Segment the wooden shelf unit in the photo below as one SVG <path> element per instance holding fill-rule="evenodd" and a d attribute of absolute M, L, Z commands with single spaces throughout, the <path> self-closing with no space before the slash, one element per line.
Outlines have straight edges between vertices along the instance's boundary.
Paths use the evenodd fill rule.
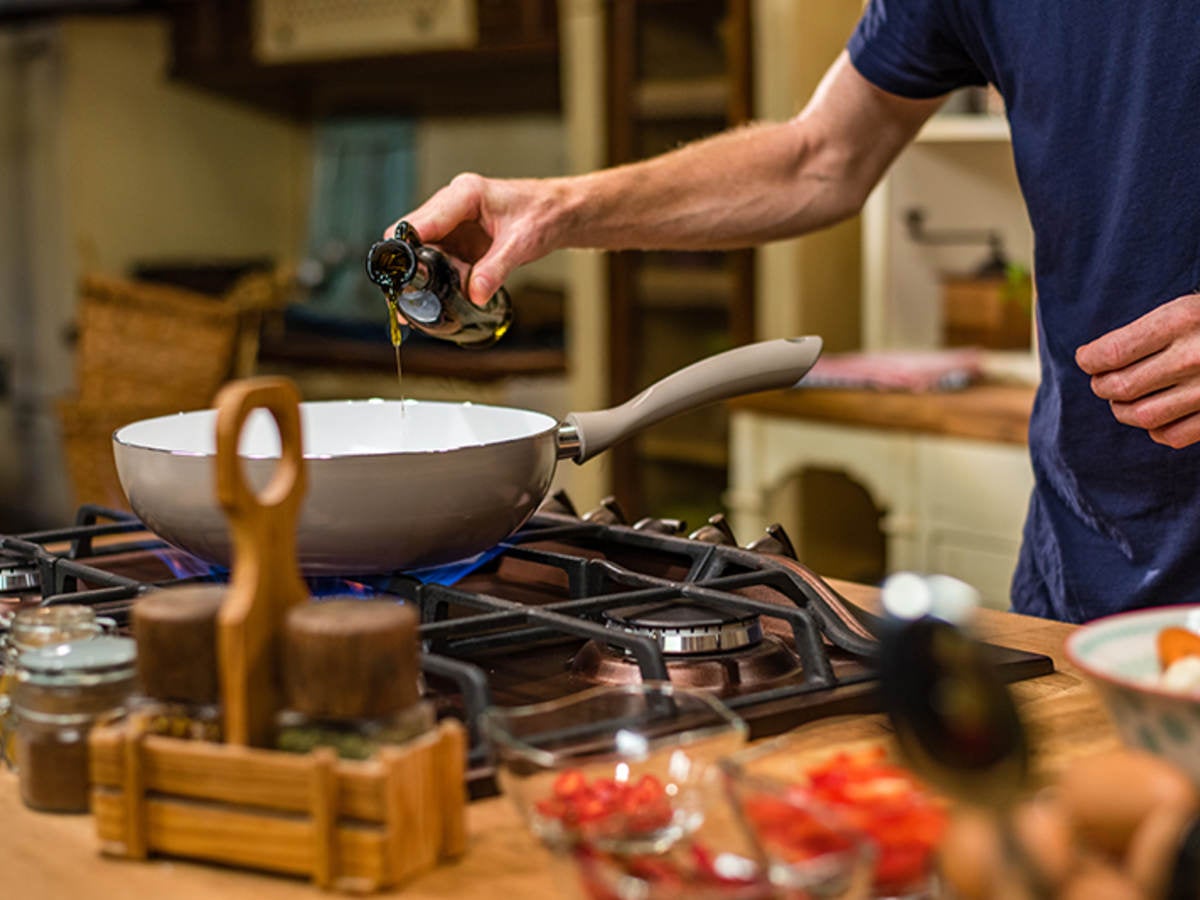
<path fill-rule="evenodd" d="M 414 35 L 396 36 L 396 50 L 365 49 L 285 60 L 264 60 L 256 44 L 255 4 L 238 0 L 175 0 L 161 5 L 172 26 L 171 77 L 196 87 L 273 113 L 299 120 L 341 115 L 456 115 L 554 111 L 561 110 L 560 61 L 556 0 L 476 0 L 474 7 L 476 38 L 469 47 L 425 46 Z M 398 8 L 394 28 L 409 27 Z M 342 4 L 347 15 L 358 12 L 355 4 Z"/>
<path fill-rule="evenodd" d="M 938 246 L 916 243 L 905 227 L 905 217 L 912 208 L 921 208 L 932 231 L 942 228 L 997 232 L 1002 237 L 1006 254 L 1015 263 L 1032 268 L 1033 238 L 1016 173 L 1008 122 L 1002 115 L 941 112 L 932 116 L 872 193 L 862 213 L 863 348 L 867 350 L 906 349 L 934 349 L 944 346 L 942 292 L 948 277 L 970 273 L 986 258 L 984 245 Z M 1029 345 L 1020 349 L 991 351 L 985 358 L 985 370 L 997 377 L 1009 375 L 1036 381 L 1037 370 L 1031 323 Z"/>
<path fill-rule="evenodd" d="M 751 118 L 751 0 L 612 0 L 606 6 L 608 164 L 619 164 L 650 156 L 679 144 L 713 134 Z M 610 395 L 612 402 L 624 401 L 645 387 L 652 378 L 726 348 L 754 340 L 754 251 L 676 254 L 629 251 L 609 254 L 610 328 Z M 613 491 L 630 515 L 679 516 L 680 493 L 665 471 L 676 465 L 697 469 L 694 496 L 687 499 L 693 518 L 699 509 L 720 512 L 725 483 L 727 416 L 719 409 L 715 415 L 681 417 L 664 423 L 611 451 Z"/>

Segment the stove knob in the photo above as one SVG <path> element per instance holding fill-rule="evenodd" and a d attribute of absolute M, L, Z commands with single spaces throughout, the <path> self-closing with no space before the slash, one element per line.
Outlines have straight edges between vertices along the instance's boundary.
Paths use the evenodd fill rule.
<path fill-rule="evenodd" d="M 578 518 L 578 514 L 573 503 L 564 489 L 559 489 L 552 495 L 544 500 L 539 507 L 539 511 L 563 515 Z"/>
<path fill-rule="evenodd" d="M 645 517 L 632 526 L 634 530 L 643 531 L 673 536 L 683 533 L 686 529 L 686 522 L 679 519 Z"/>
<path fill-rule="evenodd" d="M 610 496 L 603 499 L 599 507 L 589 511 L 582 516 L 583 521 L 605 525 L 619 524 L 624 525 L 628 520 L 615 497 Z"/>
<path fill-rule="evenodd" d="M 767 527 L 765 535 L 747 545 L 746 549 L 756 552 L 782 556 L 798 560 L 798 555 L 791 541 L 782 525 L 777 522 Z"/>
<path fill-rule="evenodd" d="M 723 514 L 719 513 L 709 517 L 706 525 L 702 526 L 688 535 L 689 539 L 715 544 L 737 546 L 737 542 L 731 528 Z"/>

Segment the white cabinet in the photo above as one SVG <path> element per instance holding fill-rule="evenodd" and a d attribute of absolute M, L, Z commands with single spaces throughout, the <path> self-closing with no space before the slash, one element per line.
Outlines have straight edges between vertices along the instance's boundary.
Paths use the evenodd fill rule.
<path fill-rule="evenodd" d="M 736 535 L 759 535 L 773 517 L 772 502 L 790 479 L 810 467 L 840 471 L 865 488 L 880 511 L 889 571 L 909 570 L 953 575 L 978 587 L 988 607 L 1009 608 L 1009 585 L 1017 556 L 1022 525 L 1033 478 L 1025 446 L 963 439 L 916 431 L 886 430 L 819 422 L 756 411 L 738 410 L 732 416 L 730 489 L 726 498 Z"/>

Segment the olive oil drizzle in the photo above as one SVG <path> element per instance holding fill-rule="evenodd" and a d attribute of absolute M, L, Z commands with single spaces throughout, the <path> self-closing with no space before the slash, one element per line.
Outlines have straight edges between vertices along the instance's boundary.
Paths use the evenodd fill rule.
<path fill-rule="evenodd" d="M 401 356 L 401 347 L 403 339 L 403 331 L 400 322 L 400 311 L 398 303 L 398 293 L 394 290 L 385 290 L 385 296 L 388 308 L 388 314 L 391 342 L 393 346 L 395 355 L 397 378 L 401 403 L 401 415 L 403 418 L 405 411 L 405 402 Z"/>

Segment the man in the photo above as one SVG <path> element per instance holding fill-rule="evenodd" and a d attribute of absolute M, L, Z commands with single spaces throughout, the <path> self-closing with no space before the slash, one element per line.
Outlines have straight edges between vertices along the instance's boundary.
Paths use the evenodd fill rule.
<path fill-rule="evenodd" d="M 1035 232 L 1039 339 L 1043 375 L 1029 431 L 1036 480 L 1011 598 L 1018 611 L 1077 622 L 1126 608 L 1200 599 L 1200 303 L 1200 7 L 1190 0 L 871 0 L 851 40 L 802 113 L 788 122 L 748 125 L 646 161 L 575 177 L 505 181 L 462 174 L 407 217 L 425 240 L 441 243 L 475 264 L 468 291 L 480 303 L 518 266 L 561 247 L 725 249 L 801 234 L 854 215 L 891 162 L 953 88 L 991 82 L 1006 99 L 1017 169 Z"/>

